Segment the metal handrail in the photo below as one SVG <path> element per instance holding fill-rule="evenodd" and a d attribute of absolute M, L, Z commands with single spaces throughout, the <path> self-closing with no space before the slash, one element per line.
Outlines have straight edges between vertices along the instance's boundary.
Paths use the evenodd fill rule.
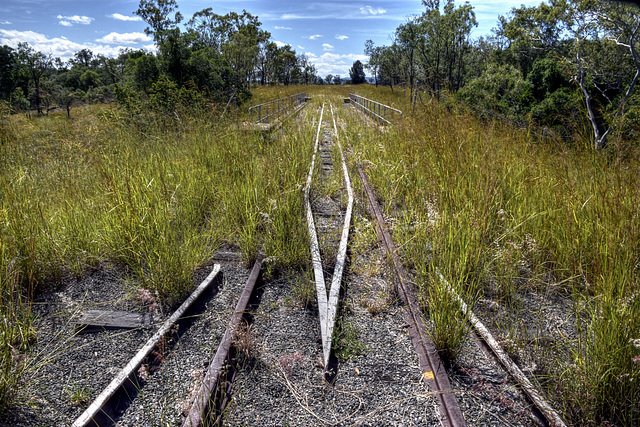
<path fill-rule="evenodd" d="M 307 99 L 306 92 L 302 92 L 297 94 L 271 101 L 251 107 L 250 106 L 249 113 L 250 121 L 257 123 L 265 123 L 270 124 L 272 119 L 276 119 L 303 104 Z M 254 120 L 254 115 L 257 115 L 257 120 Z"/>
<path fill-rule="evenodd" d="M 387 116 L 391 116 L 394 111 L 402 115 L 402 111 L 369 99 L 350 93 L 349 95 L 351 103 L 362 110 L 366 114 L 370 115 L 372 117 L 388 124 L 392 123 L 387 119 Z"/>

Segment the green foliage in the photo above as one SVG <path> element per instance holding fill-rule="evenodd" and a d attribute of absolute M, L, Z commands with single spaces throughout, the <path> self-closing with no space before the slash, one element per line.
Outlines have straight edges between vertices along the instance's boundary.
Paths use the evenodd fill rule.
<path fill-rule="evenodd" d="M 549 95 L 562 88 L 567 88 L 572 87 L 568 72 L 560 61 L 550 58 L 543 58 L 535 63 L 531 71 L 527 76 L 527 80 L 533 85 L 533 95 L 538 102 L 542 101 Z"/>
<path fill-rule="evenodd" d="M 449 110 L 434 100 L 403 116 L 403 122 L 382 133 L 364 128 L 354 129 L 354 156 L 361 161 L 384 204 L 385 214 L 393 219 L 393 235 L 403 250 L 408 268 L 418 271 L 417 283 L 424 287 L 420 297 L 433 324 L 432 336 L 455 342 L 458 330 L 451 325 L 464 326 L 455 303 L 437 272 L 470 304 L 481 297 L 513 308 L 529 300 L 526 295 L 555 295 L 572 303 L 575 311 L 566 317 L 577 333 L 556 341 L 536 363 L 546 367 L 533 373 L 556 408 L 563 409 L 567 422 L 582 425 L 637 425 L 640 416 L 637 405 L 640 400 L 638 332 L 640 316 L 638 254 L 640 238 L 637 209 L 640 200 L 637 144 L 596 154 L 589 149 L 586 137 L 572 145 L 545 143 L 542 137 L 493 120 L 481 120 Z M 379 89 L 369 96 L 407 112 L 409 101 L 401 93 Z M 532 325 L 520 315 L 506 321 L 510 330 L 525 330 Z M 554 90 L 555 97 L 567 92 L 567 87 Z M 456 346 L 438 344 L 445 351 Z"/>
<path fill-rule="evenodd" d="M 577 91 L 569 88 L 561 88 L 549 94 L 548 94 L 538 103 L 533 105 L 531 109 L 531 116 L 538 124 L 551 127 L 560 135 L 567 139 L 569 139 L 575 135 L 577 125 L 584 121 L 584 116 L 579 112 L 582 107 L 582 102 Z"/>
<path fill-rule="evenodd" d="M 519 70 L 509 65 L 490 66 L 482 76 L 471 81 L 458 93 L 458 97 L 467 103 L 478 108 L 481 115 L 485 115 L 489 112 L 496 112 L 504 116 L 517 120 L 528 111 L 534 100 L 532 83 L 524 79 Z"/>
<path fill-rule="evenodd" d="M 153 110 L 162 113 L 168 114 L 173 113 L 178 105 L 178 87 L 176 83 L 163 74 L 154 82 L 152 84 L 149 90 L 149 103 Z"/>
<path fill-rule="evenodd" d="M 0 99 L 8 99 L 16 87 L 16 82 L 13 78 L 17 64 L 16 63 L 15 52 L 10 46 L 0 46 Z"/>
<path fill-rule="evenodd" d="M 363 65 L 359 60 L 356 60 L 350 70 L 350 76 L 352 84 L 361 84 L 366 82 L 366 78 Z"/>
<path fill-rule="evenodd" d="M 127 66 L 132 68 L 134 81 L 138 89 L 148 93 L 150 88 L 158 78 L 160 74 L 159 64 L 157 58 L 152 55 L 144 55 L 134 59 L 130 59 Z"/>
<path fill-rule="evenodd" d="M 334 331 L 333 345 L 332 350 L 334 354 L 340 361 L 345 362 L 365 352 L 367 348 L 359 339 L 360 332 L 358 328 L 355 324 L 347 322 L 344 317 L 340 317 L 336 323 L 336 327 Z"/>

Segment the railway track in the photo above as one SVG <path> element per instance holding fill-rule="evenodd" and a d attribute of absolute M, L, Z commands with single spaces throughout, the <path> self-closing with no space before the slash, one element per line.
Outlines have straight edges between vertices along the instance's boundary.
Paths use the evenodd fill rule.
<path fill-rule="evenodd" d="M 114 377 L 75 420 L 72 426 L 157 424 L 190 427 L 205 425 L 450 425 L 491 425 L 509 420 L 512 425 L 564 425 L 550 407 L 541 408 L 543 417 L 530 417 L 533 408 L 517 389 L 523 379 L 508 380 L 508 375 L 480 349 L 471 350 L 473 356 L 456 374 L 445 369 L 427 332 L 428 321 L 420 309 L 412 289 L 410 274 L 405 270 L 363 169 L 357 171 L 365 192 L 359 196 L 353 192 L 345 150 L 349 141 L 343 141 L 341 116 L 356 114 L 349 106 L 336 107 L 329 101 L 301 111 L 303 126 L 314 126 L 315 147 L 304 192 L 312 269 L 307 272 L 284 272 L 257 285 L 264 259 L 260 255 L 250 272 L 244 270 L 234 254 L 212 269 L 194 294 L 143 343 L 141 336 L 134 356 L 121 367 L 110 367 Z M 180 352 L 186 346 L 206 347 L 195 356 Z M 486 395 L 500 414 L 486 416 Z M 181 383 L 179 396 L 172 396 L 176 387 L 165 387 L 166 381 Z M 375 230 L 381 243 L 377 244 L 362 236 Z M 234 283 L 221 285 L 225 271 L 231 271 Z M 191 306 L 206 294 L 211 295 L 194 310 Z M 482 388 L 468 378 L 482 378 Z M 459 373 L 482 369 L 467 377 Z M 217 281 L 216 291 L 208 290 Z M 248 348 L 240 348 L 243 339 Z"/>

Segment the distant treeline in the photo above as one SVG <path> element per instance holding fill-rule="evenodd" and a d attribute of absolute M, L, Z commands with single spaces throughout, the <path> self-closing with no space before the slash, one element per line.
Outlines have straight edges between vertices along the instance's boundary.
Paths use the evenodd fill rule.
<path fill-rule="evenodd" d="M 84 48 L 66 62 L 37 51 L 24 42 L 14 49 L 8 46 L 0 46 L 0 100 L 15 111 L 35 110 L 41 115 L 54 106 L 70 109 L 77 102 L 105 102 L 117 99 L 126 103 L 141 96 L 160 108 L 175 108 L 175 102 L 191 103 L 195 99 L 226 101 L 235 93 L 240 101 L 250 95 L 250 84 L 323 84 L 325 80 L 318 76 L 315 68 L 306 55 L 297 53 L 289 45 L 279 46 L 271 40 L 270 33 L 262 30 L 258 18 L 245 11 L 240 14 L 233 12 L 223 15 L 213 13 L 211 7 L 198 12 L 181 29 L 179 25 L 183 19 L 174 0 L 141 0 L 136 14 L 148 24 L 145 32 L 153 37 L 158 51 L 153 53 L 142 50 L 124 50 L 116 57 L 107 57 Z"/>
<path fill-rule="evenodd" d="M 414 90 L 427 90 L 436 95 L 452 94 L 483 116 L 497 116 L 521 123 L 538 125 L 559 138 L 570 139 L 577 134 L 589 136 L 597 150 L 604 147 L 609 136 L 615 133 L 624 140 L 638 140 L 640 127 L 640 110 L 635 88 L 640 72 L 640 46 L 638 42 L 640 23 L 640 11 L 636 5 L 626 2 L 598 0 L 550 0 L 535 7 L 513 8 L 507 16 L 501 16 L 491 36 L 472 40 L 470 36 L 472 28 L 477 26 L 473 5 L 467 2 L 457 7 L 453 1 L 423 0 L 426 11 L 396 29 L 394 41 L 390 46 L 376 46 L 369 40 L 365 45 L 365 53 L 370 56 L 368 67 L 376 77 L 377 84 L 392 86 L 402 84 Z"/>

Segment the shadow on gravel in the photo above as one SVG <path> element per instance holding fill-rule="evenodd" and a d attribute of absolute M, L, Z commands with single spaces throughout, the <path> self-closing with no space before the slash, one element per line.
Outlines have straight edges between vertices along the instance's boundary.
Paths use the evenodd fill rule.
<path fill-rule="evenodd" d="M 151 352 L 147 358 L 136 371 L 137 373 L 125 381 L 123 387 L 114 393 L 94 419 L 92 425 L 103 427 L 114 425 L 126 411 L 132 401 L 143 388 L 146 382 L 144 378 L 158 370 L 166 358 L 170 356 L 172 349 L 182 336 L 198 319 L 201 313 L 205 311 L 208 303 L 218 294 L 223 282 L 224 274 L 222 269 L 205 292 L 187 309 L 184 316 L 178 320 L 171 330 Z"/>

